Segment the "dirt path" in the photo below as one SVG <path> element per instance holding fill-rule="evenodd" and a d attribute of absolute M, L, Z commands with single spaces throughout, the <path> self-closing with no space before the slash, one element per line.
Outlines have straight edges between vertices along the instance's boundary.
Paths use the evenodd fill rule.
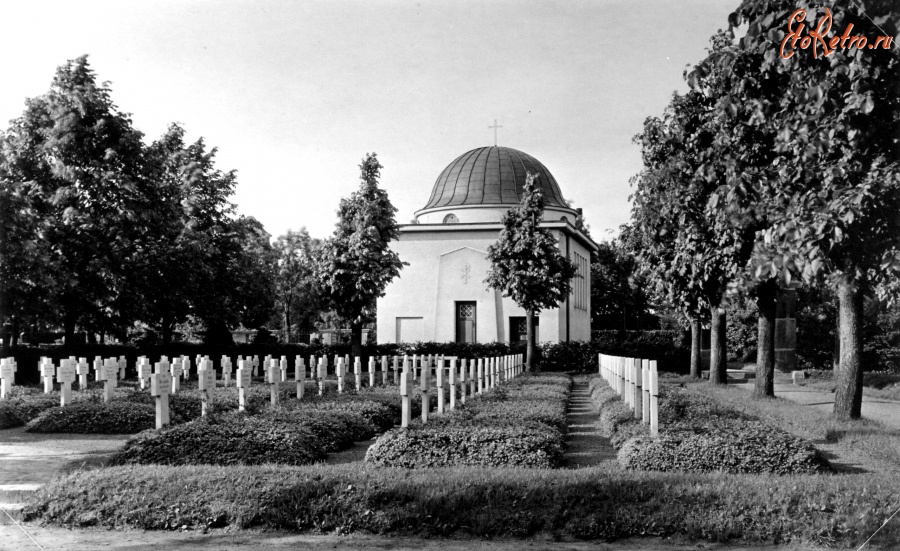
<path fill-rule="evenodd" d="M 568 407 L 567 421 L 568 423 L 567 450 L 564 456 L 565 465 L 569 468 L 589 467 L 616 460 L 616 454 L 608 439 L 602 436 L 597 425 L 598 419 L 598 414 L 589 393 L 587 380 L 583 378 L 576 378 L 573 387 Z"/>
<path fill-rule="evenodd" d="M 413 550 L 472 551 L 527 551 L 531 550 L 566 551 L 668 551 L 674 549 L 703 549 L 707 551 L 823 551 L 824 548 L 808 546 L 731 546 L 653 538 L 623 540 L 610 543 L 592 542 L 558 542 L 539 540 L 466 540 L 398 538 L 371 536 L 315 536 L 253 531 L 213 531 L 207 534 L 196 532 L 165 532 L 82 530 L 72 530 L 25 525 L 24 527 L 38 543 L 40 548 L 15 526 L 0 526 L 0 549 L 12 551 L 94 551 L 98 549 L 130 551 L 180 550 L 253 551 L 331 549 L 409 551 Z"/>

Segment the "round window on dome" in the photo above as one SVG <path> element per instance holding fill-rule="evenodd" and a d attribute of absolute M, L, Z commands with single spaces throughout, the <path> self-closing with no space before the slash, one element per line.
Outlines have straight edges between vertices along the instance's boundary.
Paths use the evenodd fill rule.
<path fill-rule="evenodd" d="M 444 225 L 445 224 L 454 224 L 459 222 L 459 221 L 456 215 L 451 213 L 446 215 L 443 220 Z"/>

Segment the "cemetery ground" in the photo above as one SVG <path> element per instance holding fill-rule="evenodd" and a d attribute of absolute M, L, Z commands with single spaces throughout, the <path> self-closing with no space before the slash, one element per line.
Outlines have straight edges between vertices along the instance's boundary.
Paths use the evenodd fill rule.
<path fill-rule="evenodd" d="M 337 394 L 337 381 L 328 379 L 321 398 L 313 381 L 304 382 L 306 406 L 295 402 L 292 383 L 279 395 L 279 408 L 268 408 L 269 388 L 256 378 L 246 408 L 261 424 L 237 423 L 239 434 L 252 438 L 254 429 L 270 434 L 255 446 L 228 452 L 234 441 L 213 426 L 234 424 L 237 389 L 217 387 L 211 401 L 212 419 L 200 420 L 196 381 L 188 382 L 172 402 L 174 426 L 158 431 L 122 417 L 75 416 L 105 433 L 124 426 L 137 435 L 32 433 L 21 427 L 0 429 L 0 454 L 17 447 L 22 457 L 0 456 L 0 481 L 42 485 L 37 491 L 0 493 L 0 502 L 25 501 L 12 515 L 46 549 L 144 548 L 217 549 L 393 548 L 489 549 L 670 549 L 674 547 L 803 549 L 856 548 L 880 527 L 868 547 L 890 549 L 900 545 L 899 518 L 881 526 L 900 505 L 900 430 L 872 421 L 837 423 L 825 412 L 783 399 L 755 402 L 744 388 L 716 388 L 679 376 L 660 377 L 659 438 L 650 438 L 649 429 L 602 375 L 522 374 L 462 403 L 457 391 L 455 411 L 438 415 L 435 388 L 429 395 L 431 418 L 402 430 L 400 385 L 388 384 Z M 120 416 L 147 410 L 135 383 L 125 380 L 112 396 Z M 342 404 L 354 404 L 354 412 L 291 432 L 283 426 L 316 416 L 315 411 L 339 412 Z M 36 548 L 7 518 L 0 522 L 3 539 L 23 549 Z M 32 418 L 28 428 L 66 426 L 55 406 Z M 74 401 L 89 409 L 103 410 L 99 388 Z M 268 456 L 267 446 L 287 442 L 303 452 Z M 421 400 L 414 391 L 410 401 L 413 414 L 419 416 Z M 35 388 L 25 393 L 37 402 L 46 395 Z M 449 390 L 444 386 L 444 409 L 449 406 Z M 45 396 L 58 403 L 59 392 Z"/>

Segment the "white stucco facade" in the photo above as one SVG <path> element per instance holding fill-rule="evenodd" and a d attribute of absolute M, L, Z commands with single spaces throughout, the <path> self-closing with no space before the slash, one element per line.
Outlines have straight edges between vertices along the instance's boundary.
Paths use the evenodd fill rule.
<path fill-rule="evenodd" d="M 546 200 L 541 226 L 552 231 L 563 254 L 576 264 L 579 273 L 572 282 L 572 293 L 560 307 L 540 312 L 536 323 L 539 342 L 590 341 L 590 257 L 598 246 L 574 226 L 580 212 L 568 206 L 552 174 L 536 159 L 517 150 L 494 146 L 475 149 L 461 155 L 440 174 L 425 207 L 416 213 L 415 223 L 401 226 L 399 238 L 391 243 L 391 247 L 407 265 L 387 287 L 384 296 L 377 301 L 377 339 L 379 343 L 431 341 L 438 342 L 508 342 L 522 339 L 525 312 L 510 299 L 487 287 L 485 281 L 490 270 L 487 248 L 497 242 L 502 228 L 501 219 L 521 198 L 527 173 L 538 174 L 535 184 Z"/>
<path fill-rule="evenodd" d="M 510 299 L 502 297 L 500 292 L 488 289 L 484 282 L 490 269 L 487 248 L 498 240 L 501 224 L 460 224 L 416 224 L 402 226 L 399 239 L 390 245 L 402 260 L 409 263 L 386 289 L 386 295 L 377 301 L 377 335 L 379 343 L 413 342 L 418 341 L 453 342 L 458 339 L 456 308 L 459 302 L 475 302 L 475 342 L 510 342 L 510 317 L 525 317 L 525 312 Z M 541 342 L 560 342 L 590 339 L 590 254 L 594 245 L 568 222 L 544 222 L 557 238 L 561 251 L 574 261 L 582 261 L 571 295 L 559 308 L 539 312 L 538 337 Z"/>

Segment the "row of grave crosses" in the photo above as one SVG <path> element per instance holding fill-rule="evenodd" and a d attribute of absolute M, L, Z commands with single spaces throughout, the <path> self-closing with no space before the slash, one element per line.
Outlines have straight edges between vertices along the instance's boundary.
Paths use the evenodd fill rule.
<path fill-rule="evenodd" d="M 659 388 L 657 362 L 653 360 L 598 354 L 599 372 L 614 391 L 622 397 L 626 405 L 633 411 L 634 417 L 642 423 L 649 426 L 652 438 L 658 436 L 659 417 L 658 410 L 658 392 Z"/>
<path fill-rule="evenodd" d="M 498 357 L 470 360 L 462 359 L 457 372 L 457 357 L 440 357 L 435 366 L 434 372 L 438 414 L 444 413 L 444 387 L 445 379 L 449 384 L 449 410 L 456 408 L 456 394 L 459 390 L 461 403 L 465 403 L 468 388 L 470 397 L 484 392 L 521 374 L 524 370 L 523 355 L 509 355 Z M 421 421 L 427 423 L 430 410 L 429 391 L 432 369 L 417 367 L 415 355 L 410 363 L 405 355 L 399 377 L 402 410 L 401 417 L 401 427 L 408 427 L 411 421 L 411 397 L 415 391 L 411 379 L 419 373 L 419 390 L 421 397 Z M 394 360 L 395 369 L 397 364 L 397 356 Z M 444 365 L 444 361 L 449 361 L 449 366 Z M 427 360 L 426 366 L 431 362 Z"/>
<path fill-rule="evenodd" d="M 437 413 L 443 413 L 445 408 L 445 380 L 450 386 L 449 409 L 455 409 L 458 389 L 461 402 L 465 403 L 466 398 L 493 388 L 502 381 L 518 376 L 525 369 L 522 354 L 469 360 L 462 359 L 457 367 L 458 358 L 434 355 L 392 356 L 381 356 L 380 363 L 373 356 L 368 359 L 367 372 L 368 386 L 376 386 L 376 371 L 379 363 L 381 368 L 381 384 L 388 385 L 389 372 L 393 370 L 393 383 L 401 385 L 404 407 L 403 427 L 409 424 L 409 397 L 410 379 L 419 381 L 424 400 L 422 419 L 427 422 L 429 381 L 434 379 L 438 398 Z M 148 357 L 140 356 L 136 365 L 140 387 L 156 398 L 157 429 L 170 424 L 168 396 L 180 391 L 180 381 L 189 379 L 190 359 L 184 355 L 170 360 L 165 355 L 151 367 Z M 90 365 L 85 358 L 70 357 L 61 361 L 57 368 L 49 358 L 41 358 L 40 369 L 46 394 L 53 390 L 54 377 L 61 386 L 61 405 L 71 404 L 71 386 L 78 374 L 80 389 L 87 389 Z M 98 357 L 94 362 L 95 380 L 104 382 L 104 401 L 109 401 L 119 379 L 125 378 L 125 357 L 102 359 Z M 288 361 L 286 355 L 277 360 L 268 355 L 262 362 L 265 382 L 271 386 L 271 403 L 277 405 L 280 394 L 280 384 L 288 381 Z M 261 361 L 257 357 L 238 357 L 235 382 L 238 389 L 239 409 L 244 410 L 252 378 L 257 376 Z M 209 357 L 197 355 L 196 359 L 199 389 L 201 393 L 201 414 L 206 415 L 209 402 L 209 392 L 217 386 L 216 371 Z M 319 396 L 324 393 L 324 382 L 328 375 L 328 358 L 311 355 L 309 359 L 309 377 L 317 383 Z M 14 358 L 5 358 L 0 361 L 0 398 L 9 395 L 17 367 Z M 302 357 L 296 355 L 294 363 L 294 377 L 297 399 L 303 399 L 307 375 L 307 365 Z M 351 357 L 335 355 L 333 364 L 338 393 L 343 393 Z M 225 386 L 230 386 L 233 367 L 229 356 L 221 356 L 222 380 Z M 354 385 L 357 391 L 363 387 L 362 361 L 357 356 L 353 364 Z"/>

